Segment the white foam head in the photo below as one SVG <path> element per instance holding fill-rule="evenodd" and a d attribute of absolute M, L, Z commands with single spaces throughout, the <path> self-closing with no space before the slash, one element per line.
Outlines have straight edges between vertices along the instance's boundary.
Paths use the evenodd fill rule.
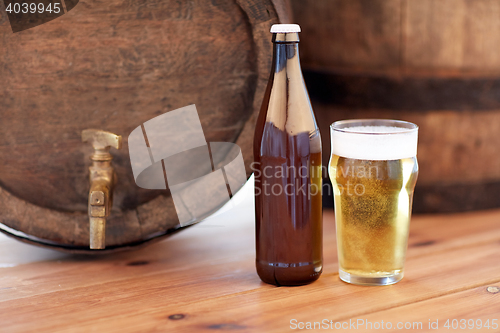
<path fill-rule="evenodd" d="M 342 121 L 336 122 L 331 125 L 331 136 L 332 154 L 348 158 L 367 160 L 392 160 L 415 157 L 417 153 L 418 127 L 414 124 L 408 122 L 392 120 L 364 119 L 366 120 L 358 120 Z"/>

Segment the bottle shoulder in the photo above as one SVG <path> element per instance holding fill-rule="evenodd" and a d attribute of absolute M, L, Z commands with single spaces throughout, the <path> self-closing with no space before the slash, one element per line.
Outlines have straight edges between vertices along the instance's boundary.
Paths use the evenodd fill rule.
<path fill-rule="evenodd" d="M 295 80 L 296 82 L 289 80 L 281 82 L 275 79 L 269 89 L 269 97 L 263 101 L 263 105 L 261 109 L 265 122 L 272 123 L 277 127 L 291 135 L 295 135 L 304 132 L 312 133 L 318 130 L 314 114 L 305 85 L 302 80 Z"/>

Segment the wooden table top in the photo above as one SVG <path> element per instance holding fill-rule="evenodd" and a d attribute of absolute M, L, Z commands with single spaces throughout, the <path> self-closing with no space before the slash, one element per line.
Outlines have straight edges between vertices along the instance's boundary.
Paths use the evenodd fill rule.
<path fill-rule="evenodd" d="M 284 332 L 309 325 L 323 325 L 322 330 L 341 328 L 362 332 L 377 331 L 376 326 L 384 325 L 384 332 L 399 331 L 397 325 L 413 326 L 415 331 L 429 331 L 429 321 L 441 331 L 453 331 L 453 318 L 457 327 L 464 324 L 460 320 L 474 319 L 474 325 L 481 323 L 491 327 L 483 331 L 500 332 L 500 210 L 448 215 L 416 216 L 412 219 L 409 245 L 404 280 L 392 286 L 372 287 L 350 285 L 339 280 L 336 250 L 334 216 L 332 211 L 324 212 L 324 271 L 319 280 L 309 285 L 298 287 L 275 287 L 261 282 L 255 271 L 254 223 L 250 189 L 246 189 L 247 197 L 237 195 L 238 214 L 230 210 L 190 228 L 166 240 L 137 251 L 97 257 L 74 256 L 23 244 L 0 235 L 0 332 L 209 332 L 224 331 L 247 332 Z M 450 330 L 444 327 L 449 319 Z"/>

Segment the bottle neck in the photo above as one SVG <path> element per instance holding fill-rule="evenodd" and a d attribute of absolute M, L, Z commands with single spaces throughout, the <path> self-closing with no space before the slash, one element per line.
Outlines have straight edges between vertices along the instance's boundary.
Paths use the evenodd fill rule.
<path fill-rule="evenodd" d="M 299 33 L 274 33 L 273 35 L 272 42 L 275 43 L 285 43 L 294 42 L 298 43 L 300 40 L 298 34 Z"/>
<path fill-rule="evenodd" d="M 269 99 L 267 103 L 266 118 L 266 122 L 271 124 L 282 131 L 284 131 L 293 136 L 305 133 L 312 135 L 317 132 L 317 127 L 310 103 L 302 74 L 299 57 L 298 42 L 298 33 L 282 34 L 277 33 L 273 37 L 274 48 L 272 72 L 268 86 Z"/>
<path fill-rule="evenodd" d="M 300 68 L 299 49 L 298 34 L 294 33 L 290 34 L 289 33 L 285 34 L 274 34 L 273 39 L 274 48 L 273 61 L 273 71 L 276 73 L 280 72 L 285 69 L 288 73 L 293 68 L 292 72 L 297 72 L 297 74 L 301 74 Z M 292 36 L 291 38 L 285 35 L 296 35 L 297 37 Z M 292 41 L 284 41 L 288 37 Z M 279 37 L 282 40 L 278 40 Z"/>

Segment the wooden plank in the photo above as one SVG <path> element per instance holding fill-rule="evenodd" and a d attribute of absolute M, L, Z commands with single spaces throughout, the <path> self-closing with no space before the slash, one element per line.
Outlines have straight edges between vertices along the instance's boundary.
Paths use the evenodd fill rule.
<path fill-rule="evenodd" d="M 499 281 L 500 268 L 497 264 L 499 211 L 472 214 L 426 217 L 418 217 L 413 220 L 405 279 L 397 285 L 377 288 L 354 286 L 339 281 L 337 273 L 333 214 L 325 211 L 325 272 L 315 284 L 297 288 L 278 288 L 261 283 L 254 271 L 253 223 L 250 219 L 222 228 L 197 226 L 164 242 L 134 253 L 122 254 L 94 260 L 73 258 L 18 266 L 3 270 L 3 277 L 0 281 L 0 320 L 5 328 L 11 331 L 31 330 L 57 332 L 71 327 L 76 331 L 102 330 L 107 332 L 122 331 L 125 326 L 130 332 L 159 331 L 169 329 L 192 331 L 238 328 L 243 332 L 261 330 L 280 332 L 289 328 L 289 320 L 299 315 L 315 320 L 325 317 L 333 319 L 349 318 L 419 302 Z M 177 320 L 167 318 L 178 313 L 185 315 L 183 319 Z M 10 294 L 10 300 L 3 299 Z M 28 322 L 24 318 L 34 318 Z"/>
<path fill-rule="evenodd" d="M 482 0 L 444 0 L 440 1 L 426 0 L 407 0 L 405 10 L 406 21 L 403 30 L 405 43 L 403 67 L 432 68 L 453 68 L 465 70 L 474 69 L 480 69 L 484 71 L 493 70 L 497 71 L 500 66 L 500 59 L 496 45 L 500 44 L 500 19 L 500 1 Z"/>
<path fill-rule="evenodd" d="M 292 8 L 296 22 L 300 24 L 302 29 L 300 46 L 302 63 L 307 67 L 336 68 L 348 68 L 355 69 L 360 67 L 373 70 L 398 67 L 400 62 L 401 12 L 400 0 L 316 0 L 312 1 L 292 0 Z"/>
<path fill-rule="evenodd" d="M 200 331 L 210 331 L 212 327 L 225 327 L 238 326 L 246 331 L 265 330 L 271 332 L 281 332 L 289 327 L 290 320 L 299 316 L 314 321 L 321 320 L 325 317 L 335 321 L 421 301 L 476 286 L 470 281 L 479 281 L 483 284 L 498 282 L 499 269 L 495 255 L 498 251 L 498 245 L 477 248 L 483 255 L 468 256 L 470 249 L 448 253 L 433 260 L 429 257 L 421 258 L 419 264 L 408 264 L 408 277 L 397 286 L 374 288 L 347 285 L 339 281 L 336 274 L 328 273 L 315 284 L 299 288 L 276 288 L 266 285 L 253 291 L 217 294 L 217 290 L 227 288 L 236 283 L 236 288 L 240 286 L 242 276 L 227 275 L 223 278 L 213 279 L 207 278 L 204 283 L 162 286 L 166 279 L 148 280 L 147 286 L 143 285 L 145 279 L 100 285 L 107 292 L 103 294 L 94 288 L 78 288 L 74 290 L 53 293 L 44 297 L 33 297 L 15 302 L 2 302 L 3 312 L 14 311 L 19 317 L 1 318 L 6 328 L 27 329 L 36 323 L 26 323 L 20 318 L 33 317 L 40 318 L 36 322 L 37 330 L 56 332 L 60 328 L 77 325 L 79 332 L 98 328 L 107 332 L 113 332 L 125 327 L 130 331 L 165 329 Z M 166 319 L 173 314 L 184 314 L 185 320 L 174 321 Z M 478 260 L 482 264 L 478 269 L 471 269 Z M 454 256 L 456 261 L 442 264 Z M 53 304 L 48 308 L 42 308 L 41 304 Z M 253 284 L 253 277 L 248 276 L 248 283 Z M 485 276 L 496 276 L 490 282 Z M 488 266 L 492 269 L 484 270 Z"/>
<path fill-rule="evenodd" d="M 315 1 L 293 0 L 292 5 L 295 20 L 302 26 L 301 43 L 301 52 L 304 65 L 319 68 L 356 70 L 361 68 L 365 71 L 389 70 L 434 69 L 478 70 L 484 72 L 493 70 L 497 73 L 500 66 L 500 60 L 496 46 L 500 43 L 500 19 L 500 0 L 445 0 L 441 1 L 425 0 L 355 0 Z"/>
<path fill-rule="evenodd" d="M 494 243 L 500 239 L 500 210 L 490 210 L 492 211 L 470 212 L 457 214 L 429 215 L 413 215 L 411 222 L 411 230 L 409 240 L 409 250 L 407 255 L 407 259 L 428 255 L 431 256 L 439 252 L 443 252 L 458 249 L 474 248 L 475 246 Z"/>
<path fill-rule="evenodd" d="M 37 295 L 46 292 L 58 291 L 75 288 L 135 278 L 139 273 L 143 276 L 154 274 L 162 275 L 181 270 L 200 268 L 202 272 L 207 264 L 225 266 L 228 261 L 233 262 L 237 259 L 250 261 L 253 266 L 254 229 L 252 225 L 248 223 L 240 229 L 226 227 L 221 230 L 217 227 L 211 228 L 202 224 L 175 236 L 167 242 L 155 244 L 145 249 L 128 253 L 120 253 L 110 256 L 85 259 L 57 252 L 25 246 L 12 240 L 6 239 L 8 245 L 1 245 L 0 252 L 3 263 L 15 266 L 9 269 L 9 274 L 3 277 L 2 286 L 16 287 L 10 292 L 3 292 L 0 301 L 17 298 L 20 290 L 24 296 Z M 500 238 L 496 211 L 455 215 L 451 220 L 438 216 L 417 216 L 412 219 L 408 258 L 416 257 L 437 252 L 491 242 Z M 337 262 L 335 248 L 336 244 L 331 211 L 325 211 L 325 262 L 334 266 Z M 57 260 L 23 265 L 25 258 L 40 257 L 44 252 L 47 259 L 56 258 Z M 213 247 L 212 236 L 224 240 L 224 252 L 217 247 Z M 27 284 L 15 285 L 21 280 L 38 280 L 37 285 Z M 56 286 L 52 283 L 56 279 L 65 283 Z M 481 222 L 469 223 L 472 218 Z M 238 237 L 230 237 L 236 230 Z M 202 274 L 195 269 L 193 275 Z M 132 270 L 130 266 L 141 266 Z M 436 230 L 429 236 L 429 230 Z M 84 279 L 89 275 L 93 279 Z"/>
<path fill-rule="evenodd" d="M 227 267 L 227 262 L 232 262 L 237 258 L 244 262 L 250 259 L 253 242 L 253 230 L 249 228 L 248 236 L 230 241 L 231 228 L 222 235 L 218 232 L 221 228 L 197 228 L 195 233 L 186 232 L 173 236 L 172 240 L 151 245 L 147 248 L 132 252 L 99 257 L 74 256 L 61 254 L 58 260 L 51 260 L 44 262 L 37 262 L 26 265 L 15 265 L 21 258 L 5 261 L 15 266 L 8 269 L 10 274 L 4 274 L 1 281 L 0 288 L 7 288 L 1 294 L 0 303 L 9 300 L 75 289 L 88 288 L 92 291 L 98 285 L 110 283 L 114 284 L 120 282 L 134 280 L 138 283 L 143 279 L 153 280 L 159 278 L 162 284 L 166 282 L 165 277 L 168 276 L 168 282 L 174 284 L 176 280 L 196 282 L 202 282 L 206 275 L 210 273 L 218 277 L 217 272 L 230 273 L 235 266 Z M 227 239 L 224 243 L 224 251 L 214 245 L 212 236 L 217 233 Z M 151 273 L 156 277 L 148 277 Z"/>
<path fill-rule="evenodd" d="M 324 317 L 336 321 L 419 302 L 489 283 L 498 283 L 500 270 L 497 264 L 498 244 L 478 247 L 472 256 L 470 248 L 434 256 L 427 256 L 409 261 L 407 265 L 407 276 L 399 285 L 378 288 L 348 285 L 338 280 L 337 274 L 331 271 L 331 267 L 327 267 L 327 272 L 317 283 L 299 288 L 263 288 L 248 292 L 199 301 L 188 304 L 179 304 L 168 306 L 149 312 L 146 321 L 159 323 L 162 313 L 180 313 L 186 315 L 188 320 L 169 322 L 168 328 L 198 331 L 210 331 L 210 327 L 236 325 L 249 332 L 253 331 L 282 332 L 289 327 L 290 320 L 299 316 L 314 321 L 321 321 Z M 122 319 L 132 328 L 139 320 L 133 317 Z M 112 329 L 114 320 L 110 319 L 101 323 L 101 327 Z M 484 304 L 485 311 L 490 311 L 491 304 Z"/>
<path fill-rule="evenodd" d="M 457 319 L 459 327 L 463 324 L 459 321 L 463 319 L 467 321 L 473 318 L 474 324 L 469 326 L 470 322 L 465 325 L 466 329 L 459 329 L 462 331 L 475 331 L 496 332 L 500 326 L 500 294 L 494 293 L 495 287 L 500 285 L 500 283 L 496 283 L 495 286 L 487 284 L 474 288 L 424 301 L 382 311 L 368 314 L 362 317 L 352 318 L 353 321 L 360 319 L 364 320 L 364 325 L 360 327 L 365 331 L 375 331 L 373 324 L 382 320 L 391 322 L 396 329 L 398 322 L 407 323 L 411 323 L 416 328 L 412 323 L 422 323 L 422 330 L 427 332 L 431 321 L 433 328 L 437 327 L 442 331 L 448 330 L 444 327 L 449 319 L 450 326 L 454 324 L 452 319 Z M 490 328 L 481 327 L 489 320 Z M 493 324 L 492 319 L 496 319 L 497 329 Z M 371 322 L 373 330 L 368 326 L 367 322 Z M 392 332 L 397 331 L 388 329 L 383 332 Z M 481 322 L 481 326 L 477 323 L 479 319 Z M 454 331 L 450 327 L 449 331 Z"/>

